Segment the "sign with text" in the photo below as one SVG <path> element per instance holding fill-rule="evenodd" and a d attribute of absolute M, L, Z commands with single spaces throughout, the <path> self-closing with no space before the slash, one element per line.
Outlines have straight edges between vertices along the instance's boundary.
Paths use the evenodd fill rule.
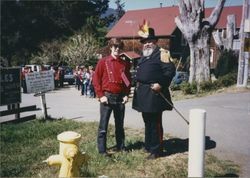
<path fill-rule="evenodd" d="M 20 75 L 20 68 L 0 68 L 0 90 L 1 92 L 0 105 L 6 105 L 18 103 L 21 103 L 21 94 Z"/>
<path fill-rule="evenodd" d="M 54 75 L 52 70 L 48 70 L 48 71 L 35 72 L 26 74 L 25 79 L 26 77 L 27 92 L 30 93 L 46 92 L 49 91 L 54 90 Z"/>

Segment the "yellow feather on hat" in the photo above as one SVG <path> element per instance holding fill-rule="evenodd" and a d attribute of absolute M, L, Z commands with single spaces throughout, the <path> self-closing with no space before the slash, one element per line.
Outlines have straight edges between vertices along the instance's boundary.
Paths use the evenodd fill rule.
<path fill-rule="evenodd" d="M 138 35 L 144 38 L 147 38 L 149 34 L 149 22 L 144 19 L 143 24 L 139 26 L 139 28 Z"/>

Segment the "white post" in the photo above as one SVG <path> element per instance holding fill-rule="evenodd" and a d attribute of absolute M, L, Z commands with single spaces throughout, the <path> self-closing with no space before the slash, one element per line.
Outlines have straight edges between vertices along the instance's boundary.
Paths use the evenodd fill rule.
<path fill-rule="evenodd" d="M 190 120 L 189 129 L 189 145 L 188 164 L 188 177 L 204 177 L 204 163 L 205 143 L 205 127 L 206 111 L 202 109 L 192 109 L 191 111 L 190 109 L 189 122 Z"/>

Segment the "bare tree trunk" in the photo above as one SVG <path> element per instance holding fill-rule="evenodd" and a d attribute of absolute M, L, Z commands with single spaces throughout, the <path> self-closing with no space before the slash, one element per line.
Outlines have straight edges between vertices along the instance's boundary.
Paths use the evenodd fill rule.
<path fill-rule="evenodd" d="M 227 18 L 227 24 L 226 35 L 223 33 L 226 31 L 219 32 L 217 29 L 217 31 L 212 33 L 214 38 L 215 42 L 219 49 L 224 49 L 231 50 L 233 47 L 233 39 L 234 35 L 236 35 L 235 15 L 228 15 Z"/>
<path fill-rule="evenodd" d="M 189 44 L 190 48 L 190 61 L 189 76 L 189 83 L 193 83 L 191 82 L 195 81 L 195 73 L 196 73 L 195 69 L 197 68 L 195 68 L 196 64 L 195 66 L 196 60 L 194 59 L 196 59 L 195 55 L 195 51 L 196 51 L 194 46 L 193 44 Z"/>
<path fill-rule="evenodd" d="M 202 35 L 202 38 L 199 38 L 195 44 L 190 44 L 190 73 L 189 82 L 191 83 L 194 81 L 200 83 L 203 81 L 209 80 L 210 78 L 209 58 L 209 56 L 210 52 L 208 43 L 209 37 L 208 33 L 207 35 Z"/>
<path fill-rule="evenodd" d="M 205 11 L 204 4 L 204 0 L 181 0 L 179 6 L 180 14 L 175 20 L 177 26 L 181 31 L 188 42 L 190 49 L 190 72 L 189 83 L 196 81 L 199 85 L 201 82 L 210 80 L 210 73 L 209 58 L 210 54 L 209 47 L 209 42 L 211 35 L 212 30 L 216 24 L 218 20 L 223 7 L 226 0 L 220 0 L 209 17 L 207 18 L 204 17 Z"/>

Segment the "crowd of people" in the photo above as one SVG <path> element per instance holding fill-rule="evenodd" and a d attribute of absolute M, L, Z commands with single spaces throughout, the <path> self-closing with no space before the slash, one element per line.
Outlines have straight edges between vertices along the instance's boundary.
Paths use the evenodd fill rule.
<path fill-rule="evenodd" d="M 93 80 L 94 70 L 93 66 L 87 66 L 89 67 L 81 66 L 76 66 L 76 68 L 74 72 L 75 80 L 75 87 L 79 92 L 80 90 L 81 95 L 86 97 L 95 98 L 96 96 L 95 91 L 93 85 Z"/>
<path fill-rule="evenodd" d="M 94 70 L 93 66 L 87 66 L 89 67 L 81 66 L 76 66 L 75 70 L 73 71 L 75 83 L 75 87 L 81 92 L 81 95 L 92 98 L 96 97 L 92 81 L 94 72 Z M 23 93 L 27 93 L 26 79 L 26 75 L 33 72 L 37 72 L 47 70 L 52 70 L 54 75 L 54 80 L 55 88 L 63 88 L 65 80 L 64 79 L 66 72 L 64 67 L 62 66 L 52 66 L 46 67 L 42 65 L 27 65 L 23 67 L 22 66 L 21 75 L 21 85 L 23 89 Z"/>

